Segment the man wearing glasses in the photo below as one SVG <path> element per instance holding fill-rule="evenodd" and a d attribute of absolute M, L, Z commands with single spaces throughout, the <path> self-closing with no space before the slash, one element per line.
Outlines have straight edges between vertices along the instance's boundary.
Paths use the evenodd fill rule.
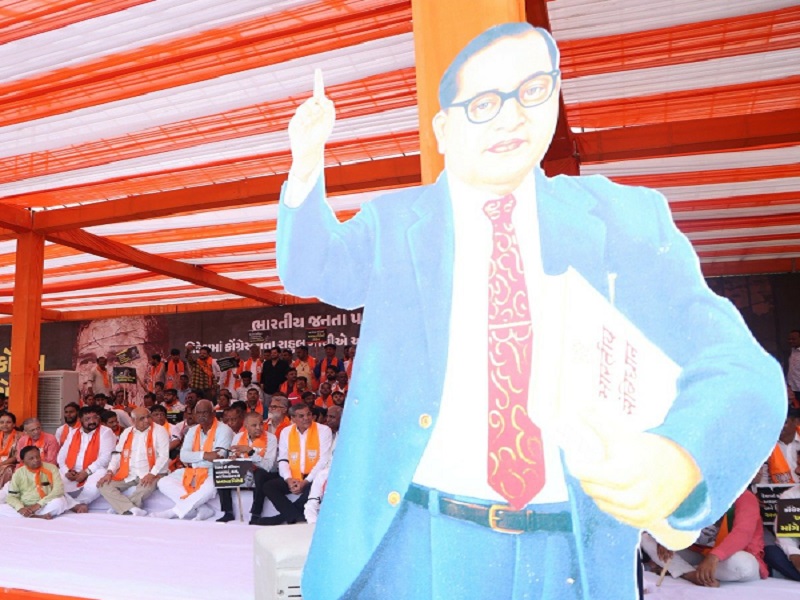
<path fill-rule="evenodd" d="M 303 594 L 310 598 L 635 598 L 634 554 L 642 528 L 675 547 L 692 543 L 695 531 L 715 521 L 729 506 L 768 452 L 785 410 L 780 369 L 758 346 L 731 305 L 713 295 L 705 285 L 688 241 L 674 228 L 664 198 L 652 191 L 616 185 L 602 177 L 545 177 L 539 168 L 556 126 L 560 80 L 557 47 L 547 32 L 524 24 L 506 24 L 483 33 L 463 49 L 442 77 L 433 127 L 447 168 L 434 185 L 404 190 L 367 202 L 357 216 L 341 225 L 324 201 L 323 154 L 335 114 L 317 76 L 314 96 L 301 105 L 289 127 L 294 162 L 280 204 L 277 265 L 287 291 L 347 308 L 366 306 L 359 344 L 366 365 L 355 369 L 337 453 L 304 575 Z M 542 314 L 553 280 L 571 267 L 682 369 L 675 398 L 663 424 L 645 431 L 620 431 L 573 410 L 571 417 L 552 408 L 575 399 L 557 397 L 556 373 L 571 371 L 541 334 L 548 320 L 569 319 L 558 306 Z M 758 423 L 764 430 L 743 445 L 737 427 L 715 425 L 731 405 L 742 411 L 742 423 Z M 323 567 L 333 556 L 347 556 L 333 575 Z M 589 442 L 590 452 L 569 452 L 574 442 Z M 476 347 L 489 357 L 485 365 L 476 363 Z M 318 240 L 311 252 L 305 241 Z"/>

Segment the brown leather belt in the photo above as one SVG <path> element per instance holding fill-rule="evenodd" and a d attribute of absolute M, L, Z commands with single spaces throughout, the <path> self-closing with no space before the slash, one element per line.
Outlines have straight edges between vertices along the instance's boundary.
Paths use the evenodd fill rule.
<path fill-rule="evenodd" d="M 565 511 L 554 513 L 543 513 L 528 509 L 516 511 L 503 504 L 486 504 L 464 501 L 450 495 L 438 493 L 439 512 L 447 516 L 467 521 L 505 533 L 544 532 L 553 532 L 572 533 L 571 513 Z M 405 500 L 425 508 L 429 508 L 430 489 L 412 483 L 405 494 Z"/>

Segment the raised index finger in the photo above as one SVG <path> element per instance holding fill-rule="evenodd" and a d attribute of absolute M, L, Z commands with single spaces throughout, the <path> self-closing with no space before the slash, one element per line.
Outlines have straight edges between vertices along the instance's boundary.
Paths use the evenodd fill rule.
<path fill-rule="evenodd" d="M 324 96 L 324 86 L 322 72 L 320 68 L 315 68 L 314 73 L 314 79 L 313 96 L 315 100 L 320 101 Z"/>

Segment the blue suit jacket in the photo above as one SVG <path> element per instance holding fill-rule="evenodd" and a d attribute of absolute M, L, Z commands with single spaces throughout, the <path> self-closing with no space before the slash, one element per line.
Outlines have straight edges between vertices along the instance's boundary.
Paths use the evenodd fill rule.
<path fill-rule="evenodd" d="M 364 205 L 357 217 L 340 224 L 325 201 L 322 177 L 301 207 L 288 209 L 281 201 L 278 226 L 278 270 L 288 293 L 316 297 L 343 308 L 365 306 L 355 366 L 336 455 L 303 580 L 303 594 L 309 599 L 342 597 L 375 551 L 398 510 L 392 500 L 405 494 L 431 433 L 420 416 L 430 415 L 436 424 L 447 358 L 454 247 L 452 208 L 445 173 L 435 184 L 384 195 Z M 664 424 L 652 431 L 675 441 L 693 456 L 705 479 L 669 520 L 677 529 L 698 529 L 713 522 L 734 501 L 772 448 L 785 416 L 785 395 L 780 368 L 758 345 L 731 304 L 708 290 L 689 242 L 675 228 L 662 195 L 648 189 L 619 186 L 600 176 L 548 178 L 536 171 L 537 204 L 544 270 L 553 276 L 572 266 L 602 294 L 608 296 L 608 274 L 616 273 L 615 306 L 682 367 L 678 395 Z M 634 598 L 634 555 L 639 532 L 604 514 L 566 472 L 586 598 Z"/>

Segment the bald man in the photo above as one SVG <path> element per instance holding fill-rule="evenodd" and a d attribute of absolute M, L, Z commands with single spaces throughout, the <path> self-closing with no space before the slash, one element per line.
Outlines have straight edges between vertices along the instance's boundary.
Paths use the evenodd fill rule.
<path fill-rule="evenodd" d="M 109 464 L 107 473 L 97 482 L 100 493 L 110 504 L 114 513 L 126 515 L 147 516 L 147 511 L 142 508 L 143 501 L 155 491 L 158 479 L 166 473 L 169 460 L 169 437 L 164 427 L 153 422 L 149 410 L 142 406 L 133 410 L 131 414 L 133 425 L 122 432 Z M 121 492 L 135 486 L 136 490 L 129 498 Z"/>
<path fill-rule="evenodd" d="M 213 404 L 207 400 L 199 400 L 194 409 L 194 417 L 197 424 L 189 428 L 184 438 L 180 455 L 181 462 L 188 468 L 175 470 L 170 475 L 159 480 L 158 489 L 175 503 L 172 508 L 152 515 L 161 518 L 192 518 L 196 520 L 206 520 L 216 513 L 208 504 L 216 495 L 213 473 L 213 460 L 227 457 L 234 434 L 230 427 L 216 419 Z"/>

